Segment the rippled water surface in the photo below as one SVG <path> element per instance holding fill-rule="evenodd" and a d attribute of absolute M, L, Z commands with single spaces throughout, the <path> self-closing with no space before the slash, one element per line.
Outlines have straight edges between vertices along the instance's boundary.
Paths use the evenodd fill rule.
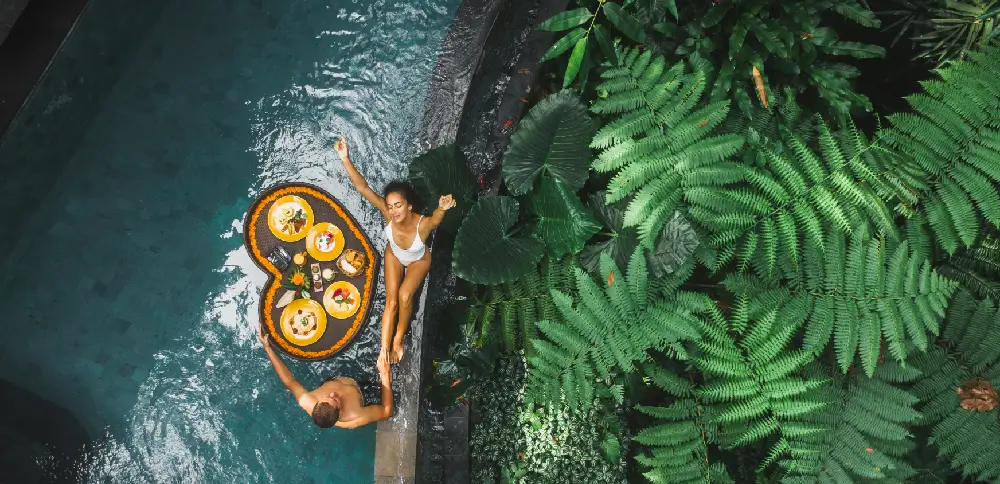
<path fill-rule="evenodd" d="M 459 0 L 362 1 L 358 0 L 173 0 L 149 6 L 160 11 L 123 60 L 114 86 L 85 121 L 84 134 L 60 173 L 52 173 L 53 187 L 18 238 L 17 259 L 7 265 L 9 285 L 0 297 L 8 318 L 0 348 L 0 377 L 71 410 L 93 440 L 78 466 L 87 470 L 90 482 L 281 482 L 372 483 L 375 428 L 320 431 L 299 408 L 275 375 L 254 336 L 259 292 L 266 278 L 242 249 L 241 221 L 252 198 L 263 188 L 280 181 L 313 182 L 339 197 L 376 242 L 381 228 L 379 215 L 352 191 L 330 144 L 341 133 L 351 141 L 353 158 L 375 188 L 405 173 L 430 74 Z M 319 364 L 289 363 L 294 374 L 309 387 L 336 373 L 375 379 L 377 321 L 383 301 L 380 293 L 366 329 L 346 355 Z M 75 100 L 55 91 L 38 93 L 34 102 L 57 107 Z M 81 43 L 105 33 L 82 24 L 68 41 Z M 41 169 L 52 160 L 36 159 L 30 148 L 23 148 L 24 170 Z M 44 116 L 31 129 L 46 130 Z M 95 66 L 79 66 L 78 76 Z"/>

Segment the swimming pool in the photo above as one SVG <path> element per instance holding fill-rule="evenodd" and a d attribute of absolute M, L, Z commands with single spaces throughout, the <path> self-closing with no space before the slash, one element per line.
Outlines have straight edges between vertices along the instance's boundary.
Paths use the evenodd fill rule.
<path fill-rule="evenodd" d="M 352 143 L 352 158 L 375 187 L 404 174 L 429 77 L 458 0 L 367 1 L 349 0 L 187 0 L 132 2 L 150 19 L 134 37 L 110 40 L 108 24 L 128 24 L 130 11 L 111 8 L 115 0 L 93 0 L 49 70 L 48 78 L 19 116 L 33 118 L 10 132 L 0 149 L 0 156 L 19 161 L 9 179 L 44 179 L 17 214 L 23 220 L 7 252 L 0 256 L 4 338 L 0 339 L 0 377 L 71 411 L 92 441 L 79 465 L 93 482 L 372 482 L 375 428 L 319 431 L 298 408 L 276 377 L 255 339 L 257 295 L 266 278 L 241 248 L 241 218 L 259 190 L 282 180 L 316 183 L 338 197 L 376 241 L 382 220 L 350 187 L 330 146 L 335 135 L 345 134 Z M 314 364 L 286 362 L 307 387 L 334 373 L 373 379 L 381 293 L 365 330 L 352 347 L 336 359 Z M 101 71 L 104 65 L 72 63 L 66 54 L 117 43 L 129 44 L 106 65 L 115 67 L 114 76 Z M 106 79 L 106 93 L 92 99 L 76 99 L 67 85 L 93 78 Z M 82 116 L 59 117 L 63 110 L 90 101 Z M 63 131 L 68 118 L 79 136 Z"/>

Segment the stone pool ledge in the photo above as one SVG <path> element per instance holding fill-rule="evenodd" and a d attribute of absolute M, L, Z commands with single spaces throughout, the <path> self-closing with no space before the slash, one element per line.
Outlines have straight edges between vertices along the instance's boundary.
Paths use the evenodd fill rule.
<path fill-rule="evenodd" d="M 422 119 L 418 131 L 416 153 L 456 142 L 468 158 L 472 173 L 485 175 L 484 185 L 494 184 L 487 192 L 495 194 L 498 167 L 510 135 L 525 110 L 525 99 L 543 90 L 538 60 L 555 39 L 554 33 L 536 30 L 538 23 L 556 13 L 565 10 L 569 0 L 463 0 L 443 44 L 436 68 L 431 78 Z M 413 324 L 407 346 L 419 350 L 398 368 L 394 383 L 398 395 L 397 416 L 378 425 L 376 442 L 375 483 L 467 484 L 471 478 L 469 443 L 470 426 L 477 410 L 459 404 L 441 413 L 421 397 L 422 382 L 433 372 L 429 357 L 440 357 L 445 345 L 439 323 L 453 293 L 455 278 L 451 271 L 452 237 L 440 231 L 431 243 L 434 257 L 430 273 L 418 300 L 417 323 Z"/>
<path fill-rule="evenodd" d="M 450 296 L 454 285 L 454 278 L 451 273 L 451 255 L 452 241 L 449 235 L 439 231 L 430 245 L 434 256 L 430 272 L 419 295 L 414 319 L 405 345 L 411 349 L 393 371 L 393 386 L 396 397 L 394 417 L 377 423 L 374 472 L 376 484 L 408 484 L 417 482 L 418 433 L 420 414 L 425 325 L 429 320 L 433 320 Z M 439 146 L 455 142 L 469 87 L 479 64 L 484 46 L 498 12 L 506 0 L 463 0 L 456 13 L 453 23 L 445 37 L 437 64 L 430 81 L 423 115 L 419 125 L 415 152 L 420 153 Z"/>

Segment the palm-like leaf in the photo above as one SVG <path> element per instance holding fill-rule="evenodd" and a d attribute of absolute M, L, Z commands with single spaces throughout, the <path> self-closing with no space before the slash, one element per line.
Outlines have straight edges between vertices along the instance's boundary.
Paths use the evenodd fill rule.
<path fill-rule="evenodd" d="M 995 27 L 1000 18 L 1000 2 L 993 0 L 945 0 L 943 7 L 933 9 L 926 20 L 919 24 L 918 29 L 921 33 L 912 39 L 920 45 L 921 51 L 918 57 L 926 58 L 940 66 L 950 61 L 963 59 L 968 53 L 984 47 L 996 34 Z"/>

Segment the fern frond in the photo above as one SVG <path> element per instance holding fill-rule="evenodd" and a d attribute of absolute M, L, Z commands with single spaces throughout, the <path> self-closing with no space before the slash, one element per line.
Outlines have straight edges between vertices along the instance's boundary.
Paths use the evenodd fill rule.
<path fill-rule="evenodd" d="M 912 438 L 908 428 L 920 421 L 921 415 L 913 408 L 919 401 L 914 395 L 898 387 L 894 378 L 903 370 L 898 364 L 888 363 L 879 367 L 871 378 L 856 372 L 848 378 L 836 376 L 824 368 L 814 370 L 831 378 L 832 384 L 823 386 L 820 392 L 828 403 L 823 412 L 809 414 L 804 420 L 826 430 L 806 435 L 791 444 L 789 457 L 778 462 L 787 472 L 782 482 L 799 484 L 822 482 L 866 482 L 870 480 L 886 480 L 900 482 L 916 473 L 902 458 L 899 450 L 909 445 Z M 906 382 L 916 379 L 920 373 L 909 372 Z"/>
<path fill-rule="evenodd" d="M 1000 48 L 990 47 L 936 72 L 940 77 L 951 82 L 930 81 L 924 83 L 924 92 L 907 98 L 915 113 L 889 116 L 892 127 L 886 134 L 886 138 L 899 152 L 908 154 L 914 161 L 898 169 L 904 182 L 913 167 L 917 167 L 924 181 L 912 184 L 911 190 L 919 194 L 920 202 L 919 210 L 925 212 L 937 244 L 949 254 L 954 254 L 959 248 L 972 246 L 979 236 L 984 225 L 1000 229 L 1000 195 L 995 184 L 1000 183 L 1000 127 L 1000 80 L 994 75 L 994 68 L 1000 60 Z"/>
<path fill-rule="evenodd" d="M 970 379 L 984 379 L 996 386 L 1000 381 L 1000 309 L 990 300 L 978 300 L 966 291 L 960 291 L 950 306 L 942 339 L 947 343 L 946 347 L 938 347 L 914 358 L 914 365 L 927 375 L 915 384 L 912 391 L 922 400 L 918 409 L 924 416 L 923 424 L 931 427 L 931 443 L 935 445 L 941 457 L 950 460 L 952 467 L 963 469 L 963 473 L 983 481 L 1000 480 L 1000 441 L 996 437 L 1000 432 L 1000 406 L 984 412 L 976 412 L 962 408 L 956 391 Z"/>
<path fill-rule="evenodd" d="M 698 337 L 696 318 L 678 302 L 651 298 L 651 287 L 646 283 L 645 256 L 641 248 L 633 253 L 628 274 L 621 273 L 606 253 L 601 255 L 602 280 L 600 285 L 579 267 L 574 269 L 576 299 L 554 289 L 550 298 L 559 312 L 559 319 L 537 323 L 543 337 L 532 340 L 534 354 L 528 357 L 529 365 L 528 393 L 540 401 L 558 401 L 564 397 L 570 406 L 586 408 L 592 402 L 593 380 L 597 377 L 606 383 L 632 371 L 636 362 L 644 360 L 649 349 L 665 351 L 681 342 Z"/>
<path fill-rule="evenodd" d="M 695 391 L 701 402 L 715 406 L 711 422 L 727 429 L 722 443 L 727 449 L 749 445 L 776 435 L 779 441 L 771 447 L 769 461 L 789 452 L 789 444 L 802 436 L 820 430 L 806 425 L 795 426 L 803 417 L 823 408 L 827 403 L 816 398 L 813 391 L 824 379 L 801 377 L 801 370 L 812 357 L 807 351 L 789 349 L 789 342 L 800 327 L 806 315 L 803 297 L 791 297 L 787 295 L 775 305 L 769 300 L 741 297 L 733 308 L 732 314 L 728 319 L 716 308 L 709 308 L 702 320 L 698 348 L 700 354 L 692 360 L 703 376 L 705 383 Z"/>
<path fill-rule="evenodd" d="M 591 111 L 611 118 L 596 134 L 590 146 L 601 151 L 591 167 L 597 172 L 615 172 L 607 190 L 607 202 L 612 203 L 635 194 L 626 211 L 625 227 L 637 227 L 642 245 L 652 250 L 656 236 L 679 206 L 683 187 L 688 177 L 704 180 L 708 178 L 701 169 L 720 171 L 716 164 L 726 161 L 742 147 L 744 138 L 734 135 L 713 135 L 714 130 L 728 116 L 728 102 L 717 102 L 699 107 L 705 85 L 705 73 L 698 71 L 688 73 L 681 62 L 667 68 L 665 59 L 648 51 L 640 53 L 636 48 L 623 51 L 620 66 L 607 69 L 602 73 L 603 82 L 596 89 L 603 95 L 593 103 Z"/>
<path fill-rule="evenodd" d="M 740 255 L 762 277 L 770 277 L 785 266 L 795 270 L 803 260 L 804 248 L 811 244 L 820 252 L 827 237 L 868 228 L 893 234 L 895 227 L 891 212 L 884 200 L 895 194 L 887 184 L 871 182 L 879 178 L 872 171 L 869 158 L 876 145 L 859 143 L 863 136 L 853 127 L 836 136 L 824 125 L 819 126 L 817 140 L 819 154 L 798 134 L 782 127 L 781 142 L 757 148 L 765 163 L 763 167 L 744 167 L 745 181 L 728 185 L 708 185 L 689 187 L 684 194 L 690 205 L 691 218 L 712 233 L 710 243 L 717 247 L 738 248 Z"/>
<path fill-rule="evenodd" d="M 853 235 L 849 244 L 839 235 L 831 234 L 825 242 L 826 252 L 810 251 L 802 280 L 811 300 L 811 312 L 806 331 L 805 345 L 815 353 L 821 353 L 832 337 L 840 369 L 846 372 L 856 353 L 860 355 L 862 367 L 867 375 L 872 375 L 880 355 L 883 337 L 890 355 L 899 363 L 906 361 L 906 345 L 911 343 L 921 350 L 927 350 L 929 342 L 928 333 L 937 334 L 949 300 L 957 288 L 957 283 L 942 276 L 932 269 L 928 261 L 910 253 L 906 241 L 891 249 L 882 241 L 869 238 L 861 230 Z"/>

